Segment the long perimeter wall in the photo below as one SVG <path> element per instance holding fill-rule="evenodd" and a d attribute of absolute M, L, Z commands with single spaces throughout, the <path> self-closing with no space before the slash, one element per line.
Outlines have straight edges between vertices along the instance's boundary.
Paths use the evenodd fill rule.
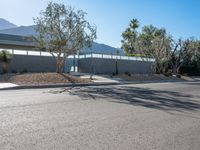
<path fill-rule="evenodd" d="M 116 66 L 117 66 L 118 70 L 119 73 L 125 73 L 125 72 L 141 74 L 147 74 L 152 72 L 152 69 L 153 61 L 131 60 L 120 59 L 113 59 L 114 55 L 110 58 L 103 58 L 87 57 L 87 55 L 84 55 L 79 57 L 77 56 L 75 57 L 71 56 L 67 59 L 65 67 L 65 71 L 67 72 L 74 71 L 74 65 L 76 69 L 77 67 L 79 72 L 85 73 L 106 74 L 111 74 L 116 72 Z M 56 68 L 56 64 L 55 59 L 51 56 L 45 53 L 45 54 L 38 52 L 28 52 L 24 51 L 20 52 L 21 51 L 16 51 L 13 55 L 11 62 L 9 66 L 9 72 L 25 72 L 23 71 L 32 72 L 55 72 Z M 1 66 L 0 68 L 0 74 L 2 71 Z M 116 65 L 116 60 L 117 60 L 117 65 Z"/>

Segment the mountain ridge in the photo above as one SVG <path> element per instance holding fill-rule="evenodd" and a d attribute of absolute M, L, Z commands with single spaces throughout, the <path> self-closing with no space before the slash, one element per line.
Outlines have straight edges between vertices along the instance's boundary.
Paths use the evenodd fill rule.
<path fill-rule="evenodd" d="M 14 24 L 6 20 L 7 19 L 0 18 L 0 30 L 8 29 L 17 27 L 18 26 Z"/>

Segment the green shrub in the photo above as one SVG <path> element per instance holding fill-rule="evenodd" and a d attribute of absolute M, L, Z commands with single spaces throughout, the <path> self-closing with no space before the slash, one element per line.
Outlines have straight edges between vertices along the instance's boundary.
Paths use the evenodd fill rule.
<path fill-rule="evenodd" d="M 131 73 L 127 72 L 124 73 L 128 76 L 131 76 Z"/>
<path fill-rule="evenodd" d="M 18 73 L 17 72 L 17 70 L 12 70 L 11 72 L 14 74 Z"/>
<path fill-rule="evenodd" d="M 10 52 L 6 50 L 2 50 L 1 52 L 0 50 L 0 64 L 2 68 L 3 72 L 3 73 L 7 73 L 8 71 L 8 66 L 11 60 L 12 55 L 11 54 Z"/>
<path fill-rule="evenodd" d="M 176 75 L 177 78 L 181 78 L 181 75 L 179 74 Z"/>
<path fill-rule="evenodd" d="M 23 74 L 28 72 L 28 70 L 26 69 L 22 69 L 24 70 L 20 71 L 20 74 Z"/>

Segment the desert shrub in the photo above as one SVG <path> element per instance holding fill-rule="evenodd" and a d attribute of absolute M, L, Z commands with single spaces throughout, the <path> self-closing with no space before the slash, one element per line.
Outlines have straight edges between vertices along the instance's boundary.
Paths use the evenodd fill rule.
<path fill-rule="evenodd" d="M 115 76 L 117 74 L 114 72 L 113 71 L 112 76 Z"/>
<path fill-rule="evenodd" d="M 20 74 L 23 74 L 28 72 L 28 70 L 26 69 L 22 69 L 24 70 L 20 71 Z"/>
<path fill-rule="evenodd" d="M 131 73 L 127 72 L 124 73 L 128 76 L 131 76 Z"/>
<path fill-rule="evenodd" d="M 179 74 L 176 75 L 177 78 L 181 78 L 181 75 Z"/>
<path fill-rule="evenodd" d="M 0 64 L 2 68 L 3 73 L 7 73 L 8 72 L 8 68 L 10 61 L 11 63 L 11 58 L 12 56 L 10 52 L 6 50 L 2 50 L 1 52 L 0 50 Z"/>
<path fill-rule="evenodd" d="M 17 70 L 12 70 L 11 73 L 16 74 L 17 72 Z"/>

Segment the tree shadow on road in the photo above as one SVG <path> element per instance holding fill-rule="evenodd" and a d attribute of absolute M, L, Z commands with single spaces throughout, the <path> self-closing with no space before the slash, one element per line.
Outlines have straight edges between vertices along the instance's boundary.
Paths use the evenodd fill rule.
<path fill-rule="evenodd" d="M 150 89 L 146 88 L 131 87 L 125 86 L 118 86 L 108 87 L 94 86 L 92 87 L 86 87 L 67 89 L 57 92 L 58 93 L 61 93 L 66 92 L 71 95 L 75 95 L 80 97 L 83 100 L 105 100 L 116 103 L 133 105 L 134 106 L 139 106 L 156 109 L 170 111 L 193 111 L 200 110 L 200 99 L 198 102 L 199 96 L 186 94 L 178 92 L 171 91 L 155 90 Z M 56 93 L 55 91 L 54 94 L 56 94 Z"/>

